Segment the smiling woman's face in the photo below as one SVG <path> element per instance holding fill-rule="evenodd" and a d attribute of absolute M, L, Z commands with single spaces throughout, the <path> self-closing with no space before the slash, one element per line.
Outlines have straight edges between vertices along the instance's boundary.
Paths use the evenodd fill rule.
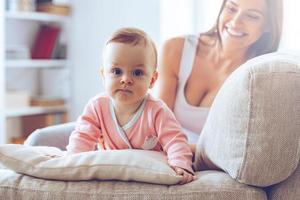
<path fill-rule="evenodd" d="M 218 26 L 219 31 L 222 45 L 223 48 L 227 50 L 246 50 L 261 37 L 264 32 L 268 31 L 267 23 L 268 13 L 266 0 L 227 0 L 223 9 L 220 15 Z"/>

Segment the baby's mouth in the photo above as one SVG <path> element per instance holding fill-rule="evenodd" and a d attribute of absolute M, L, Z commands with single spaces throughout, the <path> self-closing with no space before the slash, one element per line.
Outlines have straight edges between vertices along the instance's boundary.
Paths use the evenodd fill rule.
<path fill-rule="evenodd" d="M 128 89 L 124 88 L 122 89 L 118 89 L 117 92 L 131 93 L 132 93 L 132 91 Z"/>

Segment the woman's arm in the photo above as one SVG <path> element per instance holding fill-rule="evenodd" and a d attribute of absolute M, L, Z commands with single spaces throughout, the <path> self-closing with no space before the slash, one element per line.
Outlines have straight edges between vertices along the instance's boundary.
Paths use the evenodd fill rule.
<path fill-rule="evenodd" d="M 158 79 L 158 97 L 164 101 L 172 111 L 174 107 L 174 106 L 177 89 L 178 76 L 180 65 L 181 56 L 184 43 L 184 38 L 182 37 L 176 37 L 178 38 L 173 38 L 166 41 L 162 47 L 159 62 L 159 66 L 158 70 L 159 74 Z"/>

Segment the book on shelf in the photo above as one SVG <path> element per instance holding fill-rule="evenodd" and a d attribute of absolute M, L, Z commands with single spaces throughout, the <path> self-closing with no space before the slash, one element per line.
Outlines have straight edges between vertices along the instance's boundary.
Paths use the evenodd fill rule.
<path fill-rule="evenodd" d="M 52 113 L 36 115 L 26 116 L 21 117 L 22 125 L 22 133 L 21 138 L 27 138 L 30 134 L 31 133 L 37 129 L 46 127 L 50 126 L 64 123 L 68 122 L 68 113 L 66 112 L 59 112 L 55 113 Z"/>
<path fill-rule="evenodd" d="M 54 113 L 50 113 L 35 115 L 24 116 L 20 117 L 20 126 L 21 132 L 18 134 L 10 138 L 9 143 L 23 144 L 26 139 L 31 133 L 37 129 L 55 125 L 68 122 L 68 113 L 66 112 L 58 112 Z"/>
<path fill-rule="evenodd" d="M 53 14 L 66 16 L 70 15 L 71 11 L 71 7 L 68 5 L 57 5 L 51 2 L 42 2 L 37 4 L 36 9 L 39 12 L 44 12 Z"/>
<path fill-rule="evenodd" d="M 34 59 L 51 59 L 53 55 L 55 48 L 56 45 L 58 45 L 58 37 L 59 39 L 60 28 L 56 26 L 41 25 L 39 30 L 36 36 L 32 49 L 31 54 L 31 58 Z"/>
<path fill-rule="evenodd" d="M 12 137 L 9 143 L 16 144 L 24 144 L 24 143 L 26 139 L 27 138 L 21 136 L 19 137 Z"/>
<path fill-rule="evenodd" d="M 36 8 L 35 0 L 20 0 L 18 1 L 19 5 L 19 10 L 24 11 L 34 11 Z"/>
<path fill-rule="evenodd" d="M 27 11 L 31 12 L 35 10 L 36 8 L 36 0 L 6 0 L 5 4 L 6 6 L 6 10 L 9 11 Z"/>
<path fill-rule="evenodd" d="M 66 44 L 60 43 L 57 39 L 56 45 L 55 43 L 54 49 L 51 56 L 52 59 L 65 59 L 67 56 L 67 48 Z"/>
<path fill-rule="evenodd" d="M 59 98 L 43 97 L 32 97 L 30 101 L 30 105 L 33 106 L 47 107 L 56 106 L 64 106 L 65 104 L 65 100 L 63 98 Z"/>
<path fill-rule="evenodd" d="M 36 0 L 36 4 L 38 5 L 39 4 L 47 3 L 51 3 L 54 1 L 52 0 Z"/>
<path fill-rule="evenodd" d="M 70 5 L 70 4 L 72 0 L 35 0 L 36 4 L 51 3 L 55 5 Z"/>

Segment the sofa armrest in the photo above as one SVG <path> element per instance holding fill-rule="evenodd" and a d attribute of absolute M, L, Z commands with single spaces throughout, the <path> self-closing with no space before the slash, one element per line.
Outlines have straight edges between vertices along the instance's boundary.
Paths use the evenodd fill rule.
<path fill-rule="evenodd" d="M 289 178 L 282 182 L 273 186 L 266 188 L 266 190 L 268 197 L 269 200 L 294 200 L 299 198 L 300 196 L 300 163 L 299 163 L 297 168 L 295 171 Z"/>
<path fill-rule="evenodd" d="M 67 123 L 48 127 L 40 129 L 35 130 L 33 133 L 31 133 L 24 143 L 25 145 L 34 146 L 51 146 L 59 148 L 62 150 L 66 150 L 66 145 L 67 147 L 69 137 L 72 131 L 74 130 L 75 126 L 75 122 L 69 122 L 71 123 Z"/>
<path fill-rule="evenodd" d="M 300 56 L 278 53 L 271 54 L 257 57 L 249 61 L 232 73 L 224 83 L 217 95 L 213 103 L 205 125 L 203 129 L 196 147 L 195 165 L 196 169 L 201 169 L 203 164 L 211 168 L 219 168 L 225 171 L 233 178 L 242 183 L 263 187 L 269 186 L 280 182 L 286 179 L 294 172 L 298 165 L 300 157 L 300 114 Z"/>

